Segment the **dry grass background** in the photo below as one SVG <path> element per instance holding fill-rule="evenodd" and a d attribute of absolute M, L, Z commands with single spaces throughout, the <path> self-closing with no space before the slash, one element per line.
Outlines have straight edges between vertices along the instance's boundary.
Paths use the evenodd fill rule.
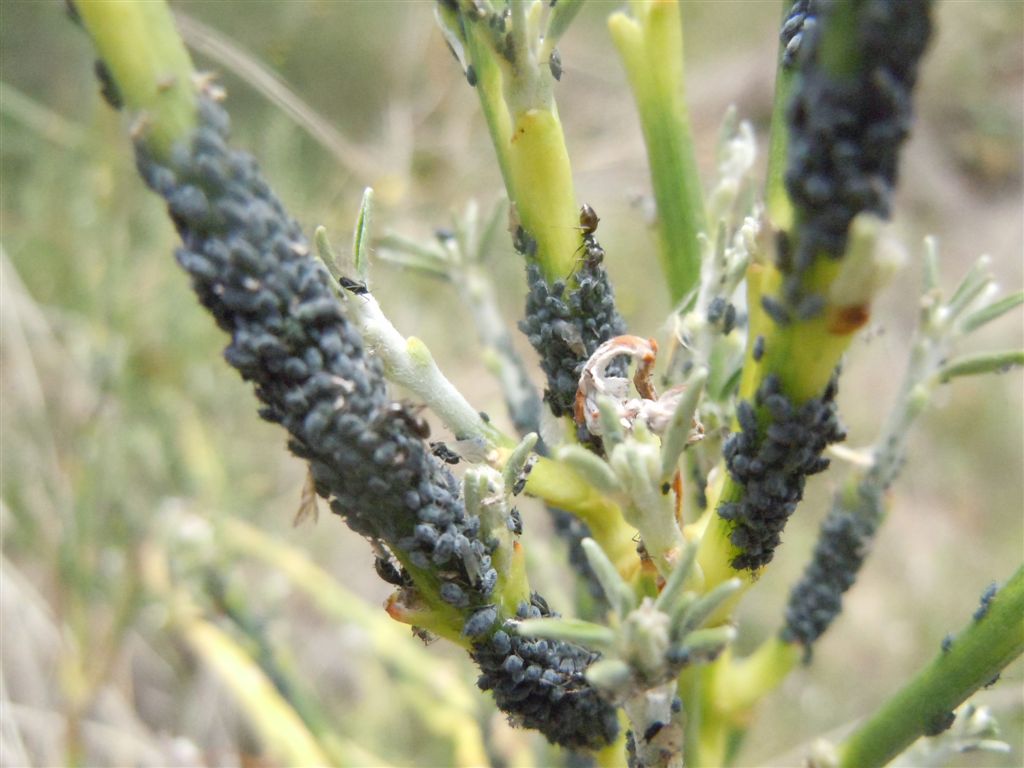
<path fill-rule="evenodd" d="M 135 177 L 122 122 L 97 97 L 88 42 L 63 16 L 60 2 L 6 0 L 0 8 L 2 203 L 0 310 L 2 321 L 2 588 L 0 592 L 0 762 L 4 765 L 265 765 L 274 727 L 248 715 L 228 676 L 182 620 L 182 599 L 256 658 L 272 658 L 311 721 L 338 735 L 350 764 L 447 765 L 459 758 L 457 706 L 445 701 L 474 680 L 469 663 L 440 643 L 421 650 L 405 629 L 324 605 L 327 588 L 303 584 L 234 544 L 222 524 L 243 520 L 333 576 L 330 595 L 377 607 L 388 591 L 373 575 L 368 547 L 327 514 L 314 526 L 290 527 L 303 479 L 302 466 L 287 455 L 280 431 L 259 421 L 248 390 L 218 357 L 224 341 L 194 300 L 170 256 L 175 237 L 156 200 Z M 364 184 L 378 188 L 377 230 L 425 238 L 473 197 L 489 205 L 501 187 L 478 108 L 434 27 L 430 2 L 313 2 L 182 2 L 173 7 L 216 32 L 211 44 L 231 42 L 280 79 L 336 132 L 316 141 L 251 85 L 258 72 L 243 60 L 233 69 L 197 53 L 197 62 L 224 75 L 238 144 L 250 149 L 307 231 L 322 222 L 344 243 Z M 951 385 L 917 427 L 907 468 L 893 492 L 891 516 L 840 620 L 819 645 L 813 667 L 799 671 L 764 704 L 741 762 L 764 766 L 810 738 L 866 713 L 934 653 L 942 636 L 966 622 L 983 587 L 1010 575 L 1024 555 L 1021 373 Z M 894 228 L 911 251 L 908 267 L 878 304 L 870 329 L 849 353 L 840 403 L 854 445 L 870 440 L 898 384 L 914 319 L 921 237 L 939 236 L 947 286 L 981 253 L 993 254 L 993 270 L 1007 292 L 1022 285 L 1022 136 L 1024 132 L 1024 3 L 984 0 L 938 3 L 939 28 L 921 80 L 918 123 L 905 155 Z M 598 209 L 608 264 L 631 329 L 661 335 L 669 308 L 636 200 L 646 193 L 645 157 L 634 110 L 603 22 L 613 3 L 591 2 L 561 47 L 566 72 L 557 90 L 580 197 Z M 777 5 L 772 2 L 686 2 L 689 96 L 705 178 L 709 178 L 717 122 L 731 103 L 764 134 L 769 114 Z M 444 368 L 475 404 L 502 422 L 499 389 L 482 371 L 468 317 L 445 287 L 381 264 L 374 269 L 375 290 L 400 329 L 425 338 Z M 776 629 L 787 589 L 803 565 L 838 472 L 815 480 L 777 560 L 743 607 L 743 645 Z M 978 699 L 996 708 L 1014 755 L 965 757 L 964 765 L 1019 765 L 1023 758 L 1020 663 Z M 560 551 L 537 508 L 524 509 L 537 582 L 564 611 L 570 609 Z M 544 764 L 554 758 L 537 740 L 505 733 L 486 699 L 476 695 L 459 715 L 496 729 L 496 754 L 514 764 Z M 492 256 L 493 274 L 510 324 L 519 314 L 523 292 L 522 271 L 510 249 Z M 1019 312 L 985 331 L 985 348 L 1024 345 Z M 417 681 L 401 663 L 403 648 L 433 679 Z"/>

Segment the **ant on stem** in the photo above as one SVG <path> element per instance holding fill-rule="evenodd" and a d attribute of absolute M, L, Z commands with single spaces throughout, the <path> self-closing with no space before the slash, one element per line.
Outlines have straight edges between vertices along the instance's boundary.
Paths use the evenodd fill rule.
<path fill-rule="evenodd" d="M 584 254 L 577 262 L 569 276 L 570 278 L 575 272 L 581 262 L 591 269 L 596 268 L 603 261 L 605 253 L 595 236 L 600 219 L 592 207 L 587 204 L 583 204 L 580 209 L 579 220 L 579 229 L 583 240 L 577 251 L 583 250 Z"/>

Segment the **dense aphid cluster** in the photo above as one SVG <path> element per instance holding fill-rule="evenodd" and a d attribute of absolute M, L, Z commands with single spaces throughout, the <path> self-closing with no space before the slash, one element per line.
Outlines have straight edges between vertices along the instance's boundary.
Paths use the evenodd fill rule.
<path fill-rule="evenodd" d="M 292 452 L 310 462 L 317 492 L 360 534 L 385 542 L 410 565 L 441 574 L 440 597 L 457 606 L 485 603 L 497 579 L 486 546 L 479 536 L 479 518 L 467 514 L 459 495 L 458 482 L 432 454 L 401 405 L 389 400 L 378 360 L 365 355 L 361 338 L 345 319 L 326 272 L 310 257 L 302 232 L 261 177 L 254 159 L 227 146 L 228 117 L 213 101 L 201 99 L 199 125 L 188 145 L 178 145 L 167 164 L 162 164 L 139 143 L 137 150 L 138 167 L 147 184 L 167 200 L 169 211 L 183 242 L 176 259 L 189 273 L 200 300 L 231 338 L 224 358 L 255 386 L 263 418 L 286 427 Z"/>
<path fill-rule="evenodd" d="M 518 324 L 541 357 L 541 366 L 548 379 L 544 397 L 555 416 L 572 415 L 582 367 L 602 343 L 625 332 L 625 323 L 615 308 L 613 291 L 605 271 L 600 264 L 584 259 L 575 276 L 575 287 L 562 280 L 557 280 L 549 286 L 537 265 L 530 263 L 527 268 L 528 293 L 524 320 Z"/>
<path fill-rule="evenodd" d="M 739 552 L 732 561 L 732 568 L 755 570 L 770 562 L 786 522 L 802 498 L 806 477 L 826 469 L 830 461 L 821 455 L 827 445 L 844 439 L 845 434 L 837 419 L 835 404 L 836 386 L 834 377 L 821 397 L 813 398 L 798 406 L 782 393 L 778 376 L 768 375 L 757 391 L 754 402 L 740 401 L 737 407 L 737 416 L 741 429 L 726 440 L 723 452 L 730 475 L 743 489 L 740 500 L 721 503 L 717 513 L 732 524 L 730 539 Z"/>
<path fill-rule="evenodd" d="M 809 28 L 814 22 L 814 0 L 797 0 L 793 4 L 783 22 L 780 33 L 780 38 L 782 50 L 782 66 L 787 69 L 793 66 L 799 54 L 805 31 L 805 27 Z"/>
<path fill-rule="evenodd" d="M 183 241 L 176 258 L 191 276 L 198 297 L 232 338 L 224 357 L 255 385 L 263 418 L 283 425 L 290 434 L 290 450 L 310 462 L 317 490 L 356 532 L 385 543 L 414 569 L 426 569 L 439 578 L 441 599 L 468 612 L 462 631 L 468 638 L 488 637 L 499 619 L 498 608 L 486 600 L 497 582 L 489 547 L 481 539 L 479 518 L 465 513 L 457 482 L 426 443 L 404 405 L 388 399 L 378 359 L 365 355 L 361 338 L 345 319 L 326 273 L 310 258 L 302 233 L 260 176 L 254 159 L 226 146 L 228 115 L 212 101 L 200 103 L 200 124 L 189 145 L 176 148 L 168 165 L 162 164 L 139 143 L 137 165 L 148 185 L 167 199 L 169 211 Z M 615 736 L 615 709 L 601 701 L 582 675 L 594 655 L 568 644 L 525 640 L 500 631 L 476 646 L 473 656 L 482 667 L 481 688 L 494 689 L 497 702 L 516 721 L 544 732 L 553 742 L 576 747 L 603 746 Z M 377 571 L 387 582 L 404 587 L 411 583 L 409 575 L 383 555 L 377 558 Z M 533 606 L 521 606 L 520 617 L 550 615 L 542 598 L 535 596 Z"/>
<path fill-rule="evenodd" d="M 482 671 L 477 683 L 481 689 L 493 691 L 497 706 L 508 714 L 513 723 L 540 730 L 553 743 L 576 749 L 596 749 L 611 743 L 617 735 L 618 725 L 615 708 L 600 698 L 597 692 L 585 679 L 584 671 L 598 656 L 583 648 L 563 642 L 519 637 L 506 625 L 487 640 L 474 646 L 472 656 Z M 530 604 L 523 603 L 518 608 L 517 619 L 553 616 L 544 602 L 535 595 Z"/>
<path fill-rule="evenodd" d="M 787 642 L 798 642 L 804 646 L 804 663 L 811 661 L 813 643 L 824 633 L 841 611 L 843 594 L 852 586 L 868 552 L 881 512 L 882 499 L 876 487 L 863 484 L 858 489 L 857 506 L 853 509 L 834 507 L 823 522 L 811 560 L 800 579 L 790 592 L 781 637 Z"/>
<path fill-rule="evenodd" d="M 909 132 L 912 118 L 911 97 L 919 62 L 930 36 L 929 0 L 865 0 L 851 10 L 831 4 L 814 3 L 821 22 L 803 29 L 798 67 L 800 75 L 788 112 L 790 140 L 785 186 L 799 214 L 799 242 L 779 254 L 779 268 L 788 275 L 783 297 L 792 305 L 800 299 L 800 278 L 820 253 L 839 259 L 845 250 L 848 226 L 855 215 L 867 211 L 887 218 L 898 168 L 898 150 Z M 834 72 L 835 63 L 822 57 L 821 44 L 828 36 L 827 26 L 845 13 L 853 14 L 855 42 L 845 63 L 850 72 Z"/>

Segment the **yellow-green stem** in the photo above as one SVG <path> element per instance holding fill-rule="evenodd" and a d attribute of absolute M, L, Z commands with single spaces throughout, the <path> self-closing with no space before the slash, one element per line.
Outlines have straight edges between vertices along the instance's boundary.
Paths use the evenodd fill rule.
<path fill-rule="evenodd" d="M 768 693 L 775 689 L 798 663 L 802 651 L 799 645 L 784 642 L 776 636 L 771 636 L 753 654 L 741 659 L 735 659 L 729 648 L 710 668 L 711 699 L 715 710 L 734 725 L 745 725 L 749 718 L 753 707 Z"/>
<path fill-rule="evenodd" d="M 527 492 L 542 499 L 549 505 L 570 512 L 587 524 L 591 537 L 595 539 L 625 578 L 630 579 L 639 565 L 634 537 L 636 530 L 626 522 L 621 510 L 617 505 L 587 483 L 573 470 L 550 459 L 540 457 L 529 475 L 526 487 Z"/>
<path fill-rule="evenodd" d="M 567 278 L 573 272 L 580 242 L 579 222 L 569 158 L 556 108 L 552 102 L 551 109 L 531 109 L 513 116 L 513 129 L 507 151 L 517 214 L 522 225 L 537 244 L 536 256 L 548 281 Z"/>
<path fill-rule="evenodd" d="M 749 268 L 747 278 L 750 332 L 739 393 L 740 399 L 751 400 L 767 375 L 774 374 L 779 378 L 782 389 L 797 406 L 822 394 L 854 334 L 866 320 L 867 307 L 858 307 L 857 322 L 852 324 L 842 322 L 846 308 L 828 305 L 822 313 L 807 321 L 796 320 L 786 325 L 779 325 L 764 312 L 761 302 L 762 295 L 777 296 L 782 274 L 773 266 L 756 264 Z M 749 571 L 735 571 L 730 565 L 738 550 L 729 540 L 732 528 L 730 523 L 716 514 L 711 517 L 702 541 L 699 561 L 710 588 L 736 575 L 744 580 L 745 587 L 716 613 L 717 619 L 727 616 L 746 588 L 756 580 L 757 574 Z M 840 268 L 840 262 L 820 261 L 811 270 L 808 280 L 822 296 L 827 296 L 829 286 Z M 726 476 L 718 496 L 709 495 L 709 508 L 716 509 L 720 504 L 740 500 L 744 491 L 726 472 L 723 462 L 719 466 Z M 764 338 L 764 353 L 759 363 L 753 360 L 753 344 L 759 335 Z M 734 421 L 731 429 L 738 430 L 738 423 Z"/>
<path fill-rule="evenodd" d="M 519 52 L 520 60 L 514 67 L 494 50 L 488 29 L 484 23 L 466 20 L 464 26 L 466 51 L 477 78 L 476 88 L 509 198 L 514 205 L 519 222 L 536 244 L 535 256 L 549 282 L 569 276 L 573 271 L 580 242 L 578 215 L 569 157 L 557 109 L 549 87 L 539 87 L 550 74 L 534 71 L 537 62 L 525 62 L 526 52 Z M 448 25 L 459 23 L 452 17 Z"/>
<path fill-rule="evenodd" d="M 787 162 L 788 132 L 786 117 L 796 72 L 791 68 L 784 68 L 782 64 L 785 50 L 780 44 L 777 56 L 775 88 L 769 134 L 769 143 L 765 189 L 765 198 L 767 218 L 775 228 L 789 232 L 793 223 L 793 207 L 785 187 L 784 179 Z M 786 1 L 783 5 L 783 19 L 788 13 L 791 5 Z"/>
<path fill-rule="evenodd" d="M 194 128 L 196 120 L 196 103 L 193 79 L 194 69 L 188 53 L 176 28 L 168 6 L 161 0 L 145 2 L 112 2 L 108 0 L 77 0 L 75 5 L 101 59 L 110 73 L 127 109 L 139 114 L 140 126 L 151 150 L 160 155 L 167 153 L 176 140 L 185 136 Z"/>

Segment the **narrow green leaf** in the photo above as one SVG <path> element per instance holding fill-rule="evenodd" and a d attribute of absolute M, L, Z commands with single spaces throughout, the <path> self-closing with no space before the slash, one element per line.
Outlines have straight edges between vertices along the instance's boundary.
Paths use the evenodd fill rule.
<path fill-rule="evenodd" d="M 613 630 L 608 627 L 577 619 L 549 618 L 526 619 L 515 624 L 515 632 L 521 636 L 542 638 L 575 643 L 594 649 L 603 650 L 613 646 L 615 638 Z"/>
<path fill-rule="evenodd" d="M 616 475 L 610 466 L 602 459 L 590 451 L 578 445 L 566 445 L 558 450 L 556 456 L 557 460 L 569 466 L 583 476 L 588 483 L 603 493 L 612 493 L 621 491 L 621 486 Z"/>
<path fill-rule="evenodd" d="M 325 226 L 320 225 L 315 230 L 314 235 L 314 239 L 316 254 L 336 283 L 340 279 L 341 275 L 338 265 L 336 256 L 330 244 Z"/>
<path fill-rule="evenodd" d="M 507 200 L 501 199 L 495 205 L 483 228 L 477 246 L 475 257 L 478 262 L 484 262 L 489 253 L 495 246 L 496 239 L 502 230 L 502 223 L 507 220 L 507 214 L 508 205 Z"/>
<path fill-rule="evenodd" d="M 602 438 L 606 452 L 610 455 L 616 446 L 622 443 L 625 437 L 618 410 L 615 404 L 609 397 L 599 395 L 597 402 L 599 413 L 599 419 L 602 431 Z"/>
<path fill-rule="evenodd" d="M 511 494 L 520 474 L 524 469 L 538 440 L 538 433 L 531 432 L 526 435 L 510 454 L 502 473 L 506 491 Z"/>
<path fill-rule="evenodd" d="M 374 195 L 372 188 L 367 187 L 364 191 L 354 231 L 353 242 L 353 256 L 355 269 L 359 280 L 367 281 L 369 267 L 368 260 L 368 255 L 370 240 L 370 231 L 372 220 L 373 199 Z"/>
<path fill-rule="evenodd" d="M 655 602 L 655 607 L 662 612 L 670 614 L 677 608 L 676 603 L 678 599 L 684 592 L 685 585 L 693 570 L 693 566 L 699 546 L 699 542 L 689 542 L 683 550 L 679 561 Z"/>
<path fill-rule="evenodd" d="M 1024 350 L 1006 350 L 1008 351 L 989 352 L 963 356 L 948 363 L 939 370 L 936 376 L 940 382 L 945 383 L 955 378 L 990 373 L 1006 372 L 1014 367 L 1024 366 Z"/>
<path fill-rule="evenodd" d="M 969 307 L 972 301 L 994 281 L 989 271 L 991 261 L 990 257 L 984 256 L 979 258 L 965 276 L 946 305 L 946 310 L 950 319 L 956 318 Z"/>
<path fill-rule="evenodd" d="M 675 625 L 673 634 L 677 637 L 683 638 L 697 628 L 726 600 L 741 587 L 741 581 L 735 577 L 720 584 L 695 602 L 680 615 Z"/>
<path fill-rule="evenodd" d="M 735 628 L 731 626 L 720 626 L 711 628 L 699 629 L 687 634 L 677 648 L 691 658 L 701 656 L 715 656 L 726 646 L 734 641 L 737 633 Z"/>
<path fill-rule="evenodd" d="M 661 474 L 662 482 L 670 481 L 676 470 L 679 458 L 685 449 L 698 403 L 708 376 L 708 369 L 702 365 L 694 371 L 686 381 L 687 389 L 684 396 L 680 401 L 662 438 Z"/>
<path fill-rule="evenodd" d="M 598 689 L 611 692 L 619 691 L 628 688 L 632 681 L 632 669 L 628 664 L 620 659 L 600 659 L 589 666 L 585 674 L 587 680 Z"/>
<path fill-rule="evenodd" d="M 961 324 L 961 328 L 965 333 L 969 333 L 997 319 L 1008 312 L 1024 303 L 1024 291 L 1022 291 L 1005 297 L 977 310 L 965 317 Z"/>
<path fill-rule="evenodd" d="M 613 610 L 619 617 L 623 617 L 636 606 L 635 596 L 630 588 L 623 580 L 617 569 L 597 542 L 590 538 L 585 538 L 580 542 L 588 562 L 603 590 L 609 603 Z"/>
<path fill-rule="evenodd" d="M 927 236 L 924 241 L 923 269 L 924 285 L 924 289 L 923 293 L 927 294 L 940 288 L 940 273 L 938 247 L 936 239 L 932 236 Z"/>
<path fill-rule="evenodd" d="M 553 47 L 566 31 L 582 7 L 584 0 L 560 0 L 551 9 L 548 19 L 547 28 L 545 35 L 545 42 L 548 47 Z"/>

